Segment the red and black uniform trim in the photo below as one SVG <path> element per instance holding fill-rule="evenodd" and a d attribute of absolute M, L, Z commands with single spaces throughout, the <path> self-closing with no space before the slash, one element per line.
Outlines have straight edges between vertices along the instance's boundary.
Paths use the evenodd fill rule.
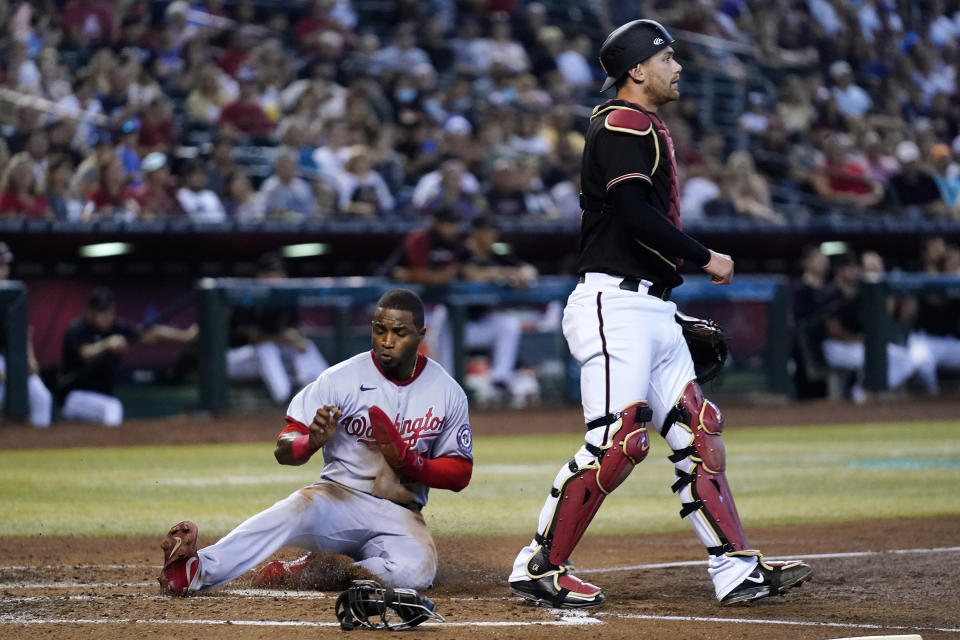
<path fill-rule="evenodd" d="M 657 115 L 627 101 L 611 100 L 595 108 L 588 128 L 581 172 L 582 204 L 583 209 L 578 272 L 600 272 L 638 280 L 648 280 L 666 289 L 674 288 L 683 282 L 676 269 L 685 258 L 701 266 L 709 261 L 710 251 L 682 231 L 679 207 L 679 189 L 672 142 L 667 127 Z"/>

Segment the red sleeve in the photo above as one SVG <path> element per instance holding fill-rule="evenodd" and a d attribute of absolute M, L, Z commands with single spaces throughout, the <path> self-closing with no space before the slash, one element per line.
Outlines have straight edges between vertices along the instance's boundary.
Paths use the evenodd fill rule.
<path fill-rule="evenodd" d="M 473 462 L 467 459 L 455 456 L 445 456 L 431 459 L 424 459 L 422 464 L 412 468 L 404 468 L 404 472 L 413 479 L 429 487 L 450 490 L 457 492 L 466 487 L 471 479 Z"/>
<path fill-rule="evenodd" d="M 305 425 L 289 416 L 285 417 L 286 425 L 282 431 L 278 434 L 278 438 L 288 433 L 293 433 L 305 435 L 309 435 L 309 428 Z"/>
<path fill-rule="evenodd" d="M 404 242 L 407 266 L 417 268 L 425 268 L 429 267 L 430 239 L 427 233 L 423 231 L 417 231 L 409 235 Z"/>

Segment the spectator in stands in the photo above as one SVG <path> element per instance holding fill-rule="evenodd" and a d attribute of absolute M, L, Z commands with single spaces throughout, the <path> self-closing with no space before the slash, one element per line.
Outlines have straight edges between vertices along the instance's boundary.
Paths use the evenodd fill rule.
<path fill-rule="evenodd" d="M 65 419 L 97 422 L 109 426 L 119 426 L 123 421 L 123 404 L 114 394 L 118 370 L 123 356 L 132 342 L 150 343 L 161 340 L 184 344 L 194 341 L 198 335 L 196 323 L 184 330 L 158 323 L 145 327 L 136 326 L 118 318 L 112 292 L 105 288 L 95 288 L 87 299 L 85 314 L 70 323 L 64 335 L 59 385 L 60 391 L 66 394 L 62 412 Z"/>
<path fill-rule="evenodd" d="M 430 17 L 423 22 L 419 44 L 420 48 L 427 54 L 433 68 L 439 73 L 445 73 L 452 70 L 455 58 L 453 49 L 449 40 L 445 34 L 445 28 L 442 20 L 436 17 Z"/>
<path fill-rule="evenodd" d="M 382 177 L 372 168 L 369 148 L 364 145 L 354 145 L 351 149 L 343 171 L 337 178 L 339 189 L 338 207 L 341 213 L 366 218 L 376 218 L 392 212 L 395 204 L 394 198 Z"/>
<path fill-rule="evenodd" d="M 960 220 L 960 174 L 950 176 L 951 151 L 947 144 L 937 143 L 930 150 L 930 160 L 933 170 L 933 176 L 949 212 L 949 217 Z"/>
<path fill-rule="evenodd" d="M 336 0 L 313 0 L 310 13 L 299 20 L 296 25 L 294 33 L 295 41 L 301 51 L 308 55 L 316 55 L 322 48 L 321 40 L 327 32 L 332 32 L 340 36 L 345 48 L 351 48 L 355 43 L 356 35 L 332 13 Z"/>
<path fill-rule="evenodd" d="M 508 160 L 502 160 L 495 165 L 490 181 L 489 189 L 484 194 L 490 214 L 501 219 L 516 219 L 527 214 L 526 200 L 520 184 L 520 177 L 516 166 Z"/>
<path fill-rule="evenodd" d="M 75 144 L 77 126 L 74 120 L 66 118 L 61 118 L 47 125 L 48 145 L 47 157 L 52 158 L 56 156 L 67 157 L 74 166 L 80 163 L 84 156 L 78 150 Z M 49 165 L 46 172 L 49 176 Z"/>
<path fill-rule="evenodd" d="M 121 63 L 118 56 L 112 55 L 105 64 L 111 65 L 103 71 L 107 79 L 107 90 L 100 94 L 100 100 L 104 113 L 109 119 L 112 125 L 122 122 L 136 115 L 137 105 L 132 102 L 133 93 L 132 88 L 132 79 L 129 69 Z"/>
<path fill-rule="evenodd" d="M 527 54 L 522 45 L 512 39 L 511 26 L 507 13 L 498 12 L 491 16 L 491 64 L 496 65 L 512 74 L 518 74 L 526 72 L 529 68 L 530 64 Z"/>
<path fill-rule="evenodd" d="M 417 40 L 416 26 L 411 23 L 403 23 L 396 26 L 393 32 L 393 43 L 379 50 L 374 56 L 373 61 L 379 68 L 396 72 L 408 72 L 420 66 L 426 66 L 432 69 L 429 56 L 423 50 L 416 46 Z"/>
<path fill-rule="evenodd" d="M 876 130 L 870 129 L 865 132 L 861 138 L 860 147 L 863 153 L 862 160 L 868 176 L 875 181 L 882 184 L 886 184 L 889 178 L 900 171 L 900 165 L 893 156 L 886 153 L 884 142 Z"/>
<path fill-rule="evenodd" d="M 188 121 L 193 125 L 204 125 L 213 126 L 218 123 L 222 107 L 228 103 L 231 96 L 219 80 L 215 69 L 208 66 L 201 71 L 196 86 L 190 91 L 185 104 L 185 111 Z"/>
<path fill-rule="evenodd" d="M 272 219 L 297 221 L 316 216 L 318 209 L 313 189 L 309 183 L 296 175 L 297 167 L 297 156 L 294 150 L 282 148 L 277 153 L 274 165 L 274 174 L 264 181 L 259 192 L 262 198 L 267 216 Z"/>
<path fill-rule="evenodd" d="M 246 174 L 239 170 L 227 176 L 226 182 L 227 186 L 223 202 L 228 218 L 241 223 L 253 223 L 262 221 L 265 216 L 263 200 L 257 192 L 253 189 L 249 179 Z"/>
<path fill-rule="evenodd" d="M 166 155 L 159 152 L 149 153 L 143 160 L 142 167 L 144 182 L 136 188 L 133 195 L 140 208 L 139 219 L 149 221 L 173 217 L 181 212 L 172 194 L 175 184 L 171 176 Z"/>
<path fill-rule="evenodd" d="M 830 77 L 833 82 L 832 95 L 838 108 L 845 116 L 853 118 L 862 118 L 868 113 L 873 105 L 871 98 L 867 92 L 853 81 L 853 73 L 851 65 L 846 60 L 838 60 L 830 65 Z"/>
<path fill-rule="evenodd" d="M 124 122 L 116 129 L 115 134 L 116 141 L 115 154 L 120 160 L 124 170 L 130 177 L 132 186 L 137 186 L 141 181 L 141 157 L 138 151 L 138 143 L 140 127 L 140 120 L 135 118 Z"/>
<path fill-rule="evenodd" d="M 312 340 L 306 337 L 300 329 L 297 307 L 275 308 L 253 304 L 248 306 L 234 306 L 230 322 L 230 346 L 226 355 L 228 377 L 232 380 L 251 380 L 262 379 L 275 403 L 282 404 L 288 401 L 295 384 L 299 388 L 311 382 L 327 368 L 327 363 Z M 256 279 L 266 286 L 286 279 L 286 268 L 279 254 L 269 252 L 259 258 Z M 288 365 L 292 370 L 292 376 L 287 373 Z"/>
<path fill-rule="evenodd" d="M 0 214 L 14 215 L 26 217 L 43 219 L 51 216 L 50 207 L 38 184 L 33 172 L 33 165 L 28 157 L 19 154 L 9 161 L 0 181 Z"/>
<path fill-rule="evenodd" d="M 785 217 L 773 209 L 771 196 L 766 180 L 757 172 L 751 155 L 746 151 L 736 151 L 728 156 L 724 178 L 721 182 L 721 201 L 728 205 L 733 213 L 777 224 L 784 224 Z"/>
<path fill-rule="evenodd" d="M 86 70 L 81 70 L 74 76 L 72 84 L 72 93 L 60 99 L 56 106 L 65 111 L 65 116 L 77 118 L 77 130 L 74 142 L 78 150 L 84 153 L 93 148 L 97 140 L 95 122 L 101 115 L 103 110 L 102 105 L 96 94 L 96 88 L 93 76 Z"/>
<path fill-rule="evenodd" d="M 860 293 L 862 274 L 859 262 L 855 255 L 845 254 L 837 257 L 834 267 L 833 292 L 825 305 L 825 324 L 826 336 L 822 344 L 825 362 L 832 367 L 854 371 L 856 379 L 850 393 L 855 403 L 862 404 L 866 399 L 862 384 L 863 369 L 865 358 Z M 887 386 L 892 389 L 898 388 L 914 375 L 919 369 L 929 366 L 930 360 L 914 360 L 909 349 L 902 344 L 887 343 Z"/>
<path fill-rule="evenodd" d="M 207 187 L 207 175 L 205 166 L 201 160 L 194 160 L 189 163 L 183 172 L 183 185 L 177 192 L 177 200 L 182 210 L 190 220 L 196 223 L 221 223 L 226 221 L 227 217 L 222 203 L 218 195 Z"/>
<path fill-rule="evenodd" d="M 524 202 L 527 213 L 532 216 L 537 216 L 545 218 L 558 216 L 557 206 L 551 194 L 547 189 L 541 176 L 541 164 L 539 158 L 531 156 L 520 156 L 517 168 L 519 185 L 524 194 Z"/>
<path fill-rule="evenodd" d="M 841 204 L 850 205 L 860 210 L 877 205 L 882 199 L 884 194 L 882 186 L 867 176 L 864 167 L 850 157 L 844 145 L 837 136 L 831 135 L 826 138 L 824 145 L 824 159 L 810 176 L 810 182 L 820 196 Z"/>
<path fill-rule="evenodd" d="M 330 176 L 340 175 L 349 152 L 350 131 L 346 119 L 335 118 L 324 123 L 322 136 L 323 144 L 315 151 L 313 159 L 323 174 Z"/>
<path fill-rule="evenodd" d="M 6 52 L 6 73 L 14 89 L 27 94 L 38 95 L 41 90 L 41 75 L 36 63 L 32 60 L 25 44 L 17 40 L 7 43 Z"/>
<path fill-rule="evenodd" d="M 109 132 L 99 131 L 93 150 L 81 163 L 76 170 L 71 185 L 72 190 L 82 199 L 86 201 L 91 193 L 99 184 L 102 171 L 115 157 L 113 140 Z"/>
<path fill-rule="evenodd" d="M 810 44 L 809 16 L 804 16 L 801 12 L 792 11 L 789 19 L 777 13 L 777 7 L 771 5 L 767 7 L 757 2 L 757 11 L 753 15 L 752 26 L 754 30 L 752 46 L 754 57 L 766 69 L 789 71 L 797 71 L 814 67 L 819 62 L 819 55 L 816 47 Z M 793 37 L 798 31 L 802 34 L 798 37 Z"/>
<path fill-rule="evenodd" d="M 450 209 L 463 219 L 471 219 L 478 215 L 482 201 L 475 193 L 470 193 L 464 187 L 463 172 L 463 165 L 458 161 L 447 161 L 445 168 L 441 168 L 440 181 L 433 192 L 419 209 L 427 214 L 446 209 Z"/>
<path fill-rule="evenodd" d="M 949 214 L 949 209 L 941 196 L 939 188 L 933 176 L 920 165 L 920 150 L 916 143 L 910 140 L 903 140 L 896 146 L 896 156 L 901 166 L 901 172 L 890 177 L 888 184 L 893 206 L 899 214 L 910 217 L 928 217 L 938 219 L 946 218 Z"/>
<path fill-rule="evenodd" d="M 53 398 L 51 393 L 39 376 L 39 367 L 34 351 L 32 339 L 32 331 L 28 326 L 27 351 L 27 387 L 29 414 L 29 419 L 32 426 L 43 428 L 50 426 L 52 416 Z M 0 317 L 0 404 L 2 404 L 6 390 L 6 362 L 4 354 L 6 345 L 6 330 L 4 317 Z M 8 280 L 14 256 L 6 243 L 0 241 L 0 282 Z"/>
<path fill-rule="evenodd" d="M 816 113 L 807 90 L 802 79 L 796 75 L 790 75 L 784 80 L 776 107 L 776 113 L 785 131 L 789 134 L 799 133 L 804 134 L 808 132 L 816 117 Z"/>
<path fill-rule="evenodd" d="M 49 143 L 48 134 L 44 128 L 38 127 L 30 132 L 26 139 L 24 150 L 11 157 L 11 162 L 23 160 L 27 163 L 38 188 L 42 192 L 45 188 L 45 182 L 48 159 Z"/>
<path fill-rule="evenodd" d="M 227 191 L 227 177 L 239 170 L 233 158 L 234 141 L 228 136 L 218 136 L 214 140 L 206 166 L 207 172 L 207 181 L 209 188 L 223 198 Z"/>
<path fill-rule="evenodd" d="M 155 151 L 171 154 L 178 142 L 179 136 L 174 125 L 172 107 L 166 98 L 158 97 L 151 101 L 142 116 L 140 124 L 139 143 L 140 147 L 139 151 L 142 156 Z"/>
<path fill-rule="evenodd" d="M 539 33 L 540 44 L 551 58 L 556 66 L 561 81 L 574 88 L 586 88 L 593 84 L 594 79 L 591 67 L 587 60 L 587 54 L 592 60 L 594 47 L 587 38 L 580 36 L 568 39 L 560 28 L 553 26 L 542 27 Z"/>
<path fill-rule="evenodd" d="M 63 8 L 62 20 L 68 43 L 82 47 L 93 47 L 112 44 L 117 34 L 117 15 L 113 3 L 102 0 L 69 0 Z"/>
<path fill-rule="evenodd" d="M 454 185 L 459 184 L 459 190 L 471 196 L 479 191 L 480 184 L 476 177 L 469 172 L 462 161 L 455 159 L 451 159 L 443 162 L 438 169 L 424 174 L 417 183 L 412 194 L 412 203 L 415 208 L 420 209 L 427 207 L 428 203 L 433 203 L 447 199 L 446 193 L 452 193 L 455 189 Z M 454 200 L 460 202 L 459 197 Z"/>
<path fill-rule="evenodd" d="M 766 96 L 760 92 L 751 92 L 748 94 L 747 109 L 738 117 L 738 122 L 741 128 L 751 136 L 758 136 L 766 132 L 770 123 L 771 115 L 768 110 Z"/>
<path fill-rule="evenodd" d="M 88 194 L 81 219 L 88 220 L 95 218 L 112 218 L 129 222 L 136 219 L 140 211 L 140 206 L 136 199 L 136 192 L 130 184 L 129 176 L 124 172 L 122 162 L 119 157 L 113 156 L 100 173 L 98 185 Z"/>
<path fill-rule="evenodd" d="M 403 185 L 406 177 L 403 156 L 395 150 L 396 128 L 390 124 L 379 128 L 373 143 L 372 158 L 376 171 L 381 174 L 393 194 L 397 194 Z"/>
<path fill-rule="evenodd" d="M 217 64 L 224 73 L 233 78 L 239 80 L 240 70 L 249 71 L 246 66 L 251 56 L 252 47 L 245 31 L 241 28 L 236 28 L 229 33 L 226 47 L 217 59 Z M 253 9 L 252 2 L 239 4 L 237 9 L 238 15 L 245 6 Z"/>
<path fill-rule="evenodd" d="M 48 167 L 46 199 L 49 205 L 53 218 L 60 222 L 77 221 L 81 219 L 84 202 L 72 191 L 71 184 L 73 173 L 73 166 L 69 157 L 62 155 L 57 155 L 52 157 Z"/>
<path fill-rule="evenodd" d="M 274 128 L 274 123 L 268 118 L 266 113 L 260 104 L 260 91 L 258 83 L 251 77 L 244 77 L 239 80 L 239 95 L 237 99 L 223 106 L 219 117 L 218 124 L 222 135 L 250 138 L 256 141 L 264 142 L 268 139 Z"/>

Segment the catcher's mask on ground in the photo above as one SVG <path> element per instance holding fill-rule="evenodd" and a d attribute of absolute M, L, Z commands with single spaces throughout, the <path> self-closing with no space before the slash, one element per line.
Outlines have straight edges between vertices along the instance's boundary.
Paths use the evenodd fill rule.
<path fill-rule="evenodd" d="M 429 599 L 419 595 L 412 589 L 385 587 L 373 580 L 355 580 L 350 587 L 339 595 L 335 607 L 335 613 L 342 629 L 348 631 L 356 628 L 398 630 L 412 628 L 429 619 L 444 622 L 444 618 L 435 612 L 435 604 Z"/>

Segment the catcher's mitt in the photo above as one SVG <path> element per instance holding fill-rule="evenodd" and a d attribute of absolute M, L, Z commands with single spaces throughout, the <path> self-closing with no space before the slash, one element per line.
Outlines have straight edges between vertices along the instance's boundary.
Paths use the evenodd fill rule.
<path fill-rule="evenodd" d="M 681 326 L 683 336 L 686 341 L 694 363 L 697 380 L 701 384 L 711 380 L 718 375 L 723 368 L 728 354 L 728 345 L 726 337 L 721 327 L 715 321 L 702 319 L 675 313 L 676 322 Z"/>
<path fill-rule="evenodd" d="M 402 588 L 386 588 L 374 580 L 355 580 L 350 587 L 338 596 L 335 607 L 335 613 L 342 630 L 348 631 L 358 627 L 373 629 L 402 630 L 414 627 L 429 619 L 445 622 L 444 618 L 435 612 L 435 604 L 428 598 L 418 595 L 415 590 Z"/>

